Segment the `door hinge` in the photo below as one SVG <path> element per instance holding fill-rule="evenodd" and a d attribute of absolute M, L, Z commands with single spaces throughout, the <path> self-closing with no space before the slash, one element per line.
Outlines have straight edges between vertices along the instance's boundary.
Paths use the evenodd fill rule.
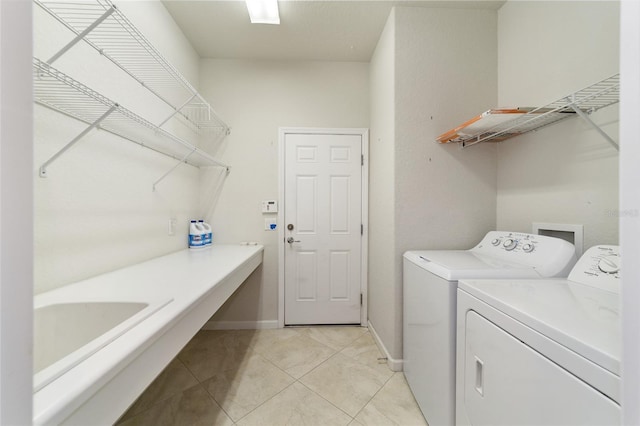
<path fill-rule="evenodd" d="M 361 292 L 360 297 L 360 304 L 362 307 L 363 303 L 363 295 Z"/>
<path fill-rule="evenodd" d="M 361 158 L 361 166 L 364 166 L 364 156 L 362 153 Z"/>
<path fill-rule="evenodd" d="M 361 235 L 363 235 L 364 227 L 363 223 L 362 225 L 361 223 Z"/>

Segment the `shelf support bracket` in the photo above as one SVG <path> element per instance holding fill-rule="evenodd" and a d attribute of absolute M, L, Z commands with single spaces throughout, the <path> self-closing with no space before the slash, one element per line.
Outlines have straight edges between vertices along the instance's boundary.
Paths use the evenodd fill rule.
<path fill-rule="evenodd" d="M 115 10 L 115 6 L 112 5 L 108 10 L 95 21 L 73 39 L 59 51 L 49 59 L 46 63 L 50 65 L 70 49 L 81 40 L 101 23 L 111 15 Z"/>
<path fill-rule="evenodd" d="M 582 109 L 578 108 L 574 105 L 571 105 L 571 108 L 583 119 L 588 123 L 606 140 L 617 150 L 619 151 L 619 145 L 592 120 Z"/>
<path fill-rule="evenodd" d="M 65 152 L 81 139 L 93 129 L 95 128 L 115 110 L 118 106 L 118 104 L 114 104 L 100 117 L 68 143 L 48 160 L 42 164 L 39 170 L 39 175 L 42 179 L 47 177 L 47 167 L 51 164 Z"/>
<path fill-rule="evenodd" d="M 196 98 L 198 94 L 196 93 L 195 93 L 185 102 L 171 114 L 156 127 L 161 127 L 173 117 L 180 112 L 187 105 L 195 98 Z"/>
<path fill-rule="evenodd" d="M 155 192 L 157 184 L 158 184 L 163 180 L 169 175 L 178 167 L 183 163 L 187 161 L 190 156 L 195 152 L 196 152 L 197 148 L 195 148 L 192 150 L 187 154 L 169 170 L 157 180 L 153 183 L 152 190 Z"/>

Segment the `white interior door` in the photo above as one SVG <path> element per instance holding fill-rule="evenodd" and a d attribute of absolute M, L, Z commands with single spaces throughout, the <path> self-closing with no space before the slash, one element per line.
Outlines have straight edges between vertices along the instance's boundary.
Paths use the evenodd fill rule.
<path fill-rule="evenodd" d="M 310 324 L 359 324 L 361 320 L 361 294 L 362 214 L 362 168 L 363 136 L 359 134 L 295 134 L 287 133 L 284 137 L 284 242 L 284 282 L 285 294 L 284 319 L 285 325 Z"/>

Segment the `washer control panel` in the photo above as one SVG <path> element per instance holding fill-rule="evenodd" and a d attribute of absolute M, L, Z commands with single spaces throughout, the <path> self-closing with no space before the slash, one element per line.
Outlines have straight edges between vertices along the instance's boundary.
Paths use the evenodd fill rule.
<path fill-rule="evenodd" d="M 532 253 L 540 246 L 548 250 L 552 248 L 557 243 L 558 239 L 542 236 L 533 234 L 510 232 L 491 231 L 485 237 L 476 247 L 481 249 L 486 247 L 490 241 L 490 246 L 494 247 L 496 251 L 517 252 Z"/>
<path fill-rule="evenodd" d="M 510 232 L 502 232 L 496 231 L 491 233 L 491 245 L 497 249 L 509 252 L 510 251 L 521 251 L 527 253 L 532 253 L 540 242 L 539 239 L 540 235 Z M 478 246 L 478 247 L 482 246 L 486 239 L 486 237 Z"/>
<path fill-rule="evenodd" d="M 517 263 L 535 268 L 542 277 L 566 277 L 576 261 L 575 248 L 571 243 L 557 238 L 525 233 L 498 231 L 490 231 L 478 245 L 470 250 L 476 253 L 509 262 Z"/>
<path fill-rule="evenodd" d="M 619 293 L 621 268 L 621 259 L 619 246 L 607 245 L 598 245 L 587 250 L 577 263 L 569 275 L 568 280 L 600 288 L 612 292 Z"/>

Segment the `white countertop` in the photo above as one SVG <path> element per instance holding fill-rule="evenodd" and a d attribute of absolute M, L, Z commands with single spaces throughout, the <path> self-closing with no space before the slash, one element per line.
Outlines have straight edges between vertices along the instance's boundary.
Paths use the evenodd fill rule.
<path fill-rule="evenodd" d="M 196 250 L 184 250 L 62 287 L 36 296 L 34 304 L 65 303 L 79 301 L 143 301 L 148 303 L 161 300 L 173 299 L 172 301 L 65 374 L 34 394 L 34 423 L 40 424 L 54 417 L 64 407 L 77 406 L 88 399 L 186 315 L 204 299 L 214 293 L 218 285 L 240 268 L 262 256 L 263 246 L 215 245 L 208 248 Z"/>

